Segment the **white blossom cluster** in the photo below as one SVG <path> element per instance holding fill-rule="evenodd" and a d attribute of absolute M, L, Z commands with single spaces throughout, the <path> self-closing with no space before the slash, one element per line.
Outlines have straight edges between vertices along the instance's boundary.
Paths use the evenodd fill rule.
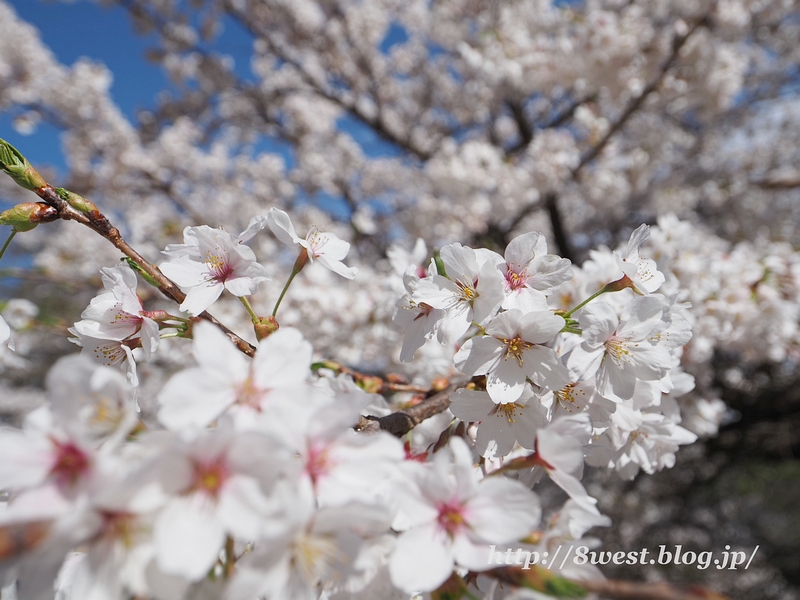
<path fill-rule="evenodd" d="M 176 85 L 132 122 L 111 99 L 112 73 L 89 59 L 62 66 L 36 31 L 0 0 L 0 108 L 24 135 L 46 122 L 61 129 L 70 186 L 92 197 L 144 257 L 165 256 L 159 267 L 187 293 L 179 314 L 129 269 L 105 240 L 69 223 L 51 224 L 19 237 L 42 277 L 74 283 L 101 276 L 103 287 L 71 330 L 86 356 L 60 361 L 48 376 L 48 405 L 27 416 L 22 430 L 1 430 L 0 488 L 10 491 L 0 525 L 22 544 L 0 568 L 21 598 L 62 598 L 400 598 L 437 588 L 452 572 L 486 571 L 489 545 L 539 549 L 581 542 L 591 526 L 608 524 L 580 482 L 584 465 L 613 469 L 625 478 L 671 466 L 678 446 L 717 432 L 726 410 L 713 386 L 715 352 L 735 354 L 741 362 L 800 362 L 799 105 L 792 76 L 800 59 L 800 26 L 792 0 L 534 2 L 299 0 L 127 0 L 121 3 L 158 41 L 151 54 Z M 420 387 L 442 377 L 459 383 L 450 408 L 414 428 L 403 445 L 387 434 L 355 434 L 359 415 L 382 416 L 419 400 L 401 392 L 390 406 L 343 376 L 308 368 L 318 358 L 384 373 L 395 370 Z M 259 315 L 269 314 L 298 251 L 311 263 L 293 282 L 280 311 L 281 329 L 259 342 L 253 360 L 241 355 L 224 335 L 205 323 L 193 324 L 193 360 L 183 339 L 196 316 L 208 311 L 239 333 L 250 327 L 242 299 Z M 43 338 L 35 304 L 18 297 L 5 304 L 0 322 L 0 369 L 24 373 Z M 545 524 L 532 486 L 545 472 L 571 499 Z M 589 256 L 580 266 L 548 252 L 545 239 L 559 238 L 550 208 L 558 209 L 569 239 Z M 252 39 L 248 65 L 237 64 L 218 41 L 222 26 L 241 27 Z M 470 590 L 478 597 L 518 597 L 493 579 L 480 577 Z M 659 224 L 641 230 L 615 252 L 606 248 L 642 221 Z M 582 301 L 624 276 L 634 286 L 608 291 L 571 313 Z M 22 198 L 20 190 L 0 177 L 3 198 Z M 474 241 L 498 231 L 494 253 Z M 561 573 L 574 579 L 600 576 L 588 569 Z M 24 395 L 3 385 L 2 396 Z"/>
<path fill-rule="evenodd" d="M 610 288 L 569 311 L 549 309 L 548 301 L 573 277 L 569 260 L 550 254 L 540 233 L 524 234 L 511 242 L 503 255 L 456 244 L 445 246 L 426 271 L 409 265 L 395 320 L 405 331 L 403 358 L 409 360 L 432 337 L 448 347 L 455 365 L 472 382 L 453 391 L 451 410 L 405 443 L 386 432 L 356 432 L 359 416 L 387 413 L 386 399 L 358 388 L 349 376 L 318 369 L 311 373 L 313 348 L 298 330 L 285 326 L 262 338 L 250 359 L 216 326 L 163 311 L 146 311 L 137 295 L 137 274 L 126 265 L 103 269 L 104 292 L 94 298 L 72 331 L 83 352 L 60 360 L 47 375 L 48 402 L 27 416 L 21 429 L 0 428 L 0 486 L 8 495 L 0 526 L 20 540 L 0 564 L 5 582 L 20 600 L 45 598 L 122 599 L 132 596 L 154 598 L 403 598 L 437 589 L 456 573 L 490 571 L 490 549 L 518 544 L 540 552 L 554 544 L 580 544 L 589 527 L 609 524 L 580 482 L 585 463 L 616 469 L 626 476 L 671 465 L 678 447 L 697 438 L 681 427 L 671 394 L 681 373 L 677 357 L 690 335 L 685 305 L 657 293 L 665 278 L 652 259 L 638 256 L 650 230 L 645 225 L 635 231 L 623 256 L 615 253 Z M 285 244 L 300 248 L 296 271 L 315 261 L 347 279 L 356 272 L 342 263 L 350 247 L 334 234 L 313 229 L 300 239 L 286 213 L 274 208 L 237 236 L 204 226 L 186 228 L 183 243 L 167 246 L 161 267 L 187 294 L 180 311 L 192 317 L 211 307 L 224 292 L 246 299 L 270 276 L 246 243 L 267 227 Z M 162 338 L 190 336 L 196 365 L 177 371 L 157 394 L 157 416 L 151 423 L 141 411 L 135 364 L 157 353 Z M 570 497 L 557 518 L 542 527 L 540 501 L 531 488 L 545 473 Z M 512 597 L 514 589 L 488 576 L 469 584 L 480 597 Z M 592 565 L 564 564 L 561 575 L 578 579 L 601 576 Z M 2 339 L 7 342 L 11 329 L 2 321 Z"/>

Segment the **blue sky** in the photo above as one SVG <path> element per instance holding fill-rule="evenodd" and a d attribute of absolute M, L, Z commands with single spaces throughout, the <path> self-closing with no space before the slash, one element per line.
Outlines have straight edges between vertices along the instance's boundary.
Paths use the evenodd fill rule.
<path fill-rule="evenodd" d="M 160 69 L 144 60 L 145 49 L 153 44 L 154 37 L 143 37 L 136 34 L 125 10 L 119 7 L 101 7 L 85 0 L 67 4 L 37 0 L 4 0 L 11 5 L 21 18 L 37 28 L 43 41 L 63 64 L 70 65 L 83 56 L 105 64 L 115 75 L 111 92 L 113 99 L 131 120 L 137 109 L 152 106 L 155 93 L 167 85 L 166 79 Z M 63 168 L 64 162 L 57 129 L 41 124 L 33 135 L 21 135 L 12 128 L 10 115 L 0 113 L 0 136 L 17 146 L 35 163 L 46 163 Z"/>

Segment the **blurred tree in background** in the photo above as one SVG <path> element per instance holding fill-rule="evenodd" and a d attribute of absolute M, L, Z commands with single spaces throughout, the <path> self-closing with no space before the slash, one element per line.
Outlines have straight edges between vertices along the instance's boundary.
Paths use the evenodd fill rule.
<path fill-rule="evenodd" d="M 694 335 L 681 360 L 698 387 L 681 401 L 682 425 L 709 440 L 680 451 L 674 469 L 627 482 L 612 474 L 594 476 L 587 485 L 615 524 L 604 542 L 612 550 L 680 543 L 702 549 L 761 544 L 761 560 L 747 572 L 660 572 L 674 581 L 696 578 L 740 598 L 795 598 L 800 592 L 800 513 L 797 506 L 800 440 L 800 249 L 800 13 L 794 0 L 502 0 L 101 0 L 126 8 L 138 32 L 157 36 L 146 57 L 167 72 L 171 84 L 130 122 L 110 98 L 111 72 L 88 59 L 62 66 L 36 32 L 0 0 L 0 110 L 11 115 L 20 134 L 46 123 L 59 128 L 69 173 L 58 183 L 91 199 L 124 226 L 127 239 L 152 260 L 189 225 L 209 224 L 237 232 L 273 205 L 291 211 L 294 219 L 349 240 L 360 276 L 348 287 L 322 271 L 299 283 L 288 300 L 282 322 L 312 333 L 317 352 L 355 367 L 429 382 L 453 369 L 436 348 L 424 347 L 425 360 L 406 366 L 396 361 L 399 335 L 390 323 L 405 259 L 419 237 L 432 249 L 454 241 L 502 250 L 512 238 L 526 231 L 545 231 L 552 251 L 581 265 L 599 243 L 614 248 L 641 222 L 656 224 L 650 255 L 691 293 Z M 5 318 L 18 332 L 18 354 L 2 354 L 6 375 L 2 412 L 11 420 L 38 400 L 34 385 L 55 356 L 70 350 L 65 333 L 99 285 L 98 270 L 119 260 L 113 247 L 66 222 L 18 237 L 32 259 L 7 271 Z M 235 30 L 252 50 L 249 65 L 236 64 L 219 41 L 223 28 Z M 141 367 L 156 387 L 182 359 L 167 352 Z M 253 244 L 268 266 L 292 260 L 266 235 Z M 0 196 L 9 203 L 30 199 L 3 177 Z M 639 566 L 605 573 L 636 579 L 654 575 Z M 554 304 L 569 308 L 573 299 L 560 297 Z M 52 332 L 63 332 L 63 344 L 52 343 Z M 236 323 L 233 304 L 226 320 Z"/>

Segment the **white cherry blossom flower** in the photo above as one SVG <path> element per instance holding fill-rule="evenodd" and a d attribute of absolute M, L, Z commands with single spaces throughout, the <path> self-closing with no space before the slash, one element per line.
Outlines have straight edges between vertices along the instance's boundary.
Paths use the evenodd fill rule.
<path fill-rule="evenodd" d="M 547 310 L 546 294 L 555 287 L 572 278 L 571 262 L 567 259 L 547 253 L 547 244 L 544 236 L 536 232 L 530 232 L 514 238 L 506 248 L 503 262 L 498 266 L 505 277 L 505 299 L 501 307 L 507 309 L 516 308 L 525 312 Z"/>
<path fill-rule="evenodd" d="M 644 223 L 631 234 L 624 257 L 614 253 L 617 264 L 624 274 L 633 282 L 636 291 L 642 294 L 646 294 L 654 292 L 665 282 L 665 275 L 658 270 L 656 263 L 652 258 L 639 258 L 639 247 L 650 237 L 650 227 Z"/>
<path fill-rule="evenodd" d="M 171 246 L 164 252 L 173 258 L 161 264 L 160 268 L 164 274 L 175 282 L 187 295 L 180 308 L 194 315 L 199 315 L 216 301 L 225 289 L 235 296 L 245 296 L 253 294 L 261 283 L 270 279 L 264 267 L 258 263 L 252 250 L 225 231 L 204 226 L 189 228 L 184 231 L 184 244 Z"/>
<path fill-rule="evenodd" d="M 275 505 L 269 501 L 269 494 L 288 463 L 288 450 L 273 437 L 257 432 L 238 432 L 227 420 L 218 428 L 200 433 L 187 441 L 178 438 L 153 460 L 145 465 L 146 475 L 159 485 L 165 496 L 165 502 L 152 527 L 157 562 L 164 572 L 179 575 L 193 581 L 205 576 L 216 560 L 224 544 L 226 534 L 245 539 L 257 538 L 266 522 L 284 518 L 275 514 Z"/>
<path fill-rule="evenodd" d="M 356 268 L 346 266 L 341 262 L 349 252 L 350 244 L 340 239 L 334 233 L 326 232 L 321 232 L 315 227 L 311 227 L 304 240 L 298 236 L 289 217 L 285 212 L 272 207 L 267 216 L 267 222 L 269 227 L 279 240 L 288 245 L 297 244 L 306 250 L 310 261 L 318 260 L 324 266 L 334 272 L 348 279 L 354 278 L 357 272 Z"/>
<path fill-rule="evenodd" d="M 296 329 L 282 328 L 260 342 L 253 360 L 243 355 L 216 326 L 202 322 L 195 325 L 193 331 L 195 357 L 199 365 L 176 373 L 164 387 L 158 398 L 161 405 L 158 415 L 159 420 L 170 429 L 195 428 L 206 426 L 230 408 L 239 425 L 254 427 L 272 422 L 281 427 L 274 417 L 276 412 L 289 411 L 299 420 L 301 412 L 313 408 L 321 393 L 305 383 L 308 377 L 312 354 L 311 346 Z M 301 420 L 294 425 L 302 432 Z M 284 431 L 286 436 L 292 431 Z"/>
<path fill-rule="evenodd" d="M 653 296 L 638 296 L 625 305 L 621 318 L 611 306 L 604 302 L 598 302 L 581 309 L 579 319 L 585 341 L 571 352 L 568 362 L 574 380 L 585 379 L 594 375 L 598 392 L 605 397 L 614 400 L 622 400 L 632 398 L 637 379 L 648 381 L 659 380 L 665 376 L 672 364 L 668 349 L 649 338 L 664 330 L 668 324 L 664 319 L 665 306 L 660 299 Z"/>
<path fill-rule="evenodd" d="M 444 246 L 440 252 L 441 259 L 445 267 L 447 277 L 435 274 L 420 280 L 414 288 L 411 298 L 417 305 L 425 305 L 446 311 L 446 315 L 442 324 L 442 339 L 447 343 L 454 342 L 464 335 L 473 321 L 483 324 L 491 317 L 500 305 L 504 297 L 503 286 L 503 278 L 494 260 L 485 254 L 480 254 L 471 248 L 456 243 Z"/>
<path fill-rule="evenodd" d="M 503 457 L 509 454 L 517 442 L 524 448 L 532 449 L 537 430 L 547 425 L 547 411 L 528 385 L 516 401 L 500 404 L 496 403 L 486 392 L 460 389 L 454 393 L 450 410 L 455 416 L 466 422 L 480 422 L 477 432 L 476 448 L 482 456 Z"/>
<path fill-rule="evenodd" d="M 158 324 L 144 313 L 143 306 L 136 293 L 137 283 L 136 275 L 128 266 L 118 266 L 101 270 L 103 284 L 107 291 L 95 297 L 81 315 L 82 320 L 76 323 L 74 328 L 81 336 L 93 338 L 119 341 L 140 338 L 145 360 L 156 350 L 160 339 Z"/>
<path fill-rule="evenodd" d="M 487 335 L 473 337 L 465 343 L 455 356 L 456 366 L 467 375 L 487 375 L 487 391 L 494 401 L 500 403 L 516 401 L 522 393 L 527 378 L 531 378 L 535 384 L 551 389 L 562 389 L 569 381 L 569 374 L 560 357 L 554 350 L 542 345 L 554 339 L 564 325 L 564 319 L 548 311 L 537 311 L 525 314 L 516 308 L 497 315 L 486 328 Z"/>
<path fill-rule="evenodd" d="M 408 486 L 399 490 L 401 515 L 395 523 L 395 528 L 403 528 L 388 565 L 394 585 L 407 592 L 434 590 L 445 581 L 457 566 L 476 571 L 485 571 L 493 566 L 487 563 L 488 544 L 506 544 L 523 538 L 538 523 L 540 516 L 539 500 L 535 494 L 518 482 L 500 477 L 490 477 L 479 482 L 473 469 L 472 455 L 465 442 L 459 438 L 453 438 L 447 448 L 435 453 L 432 466 L 419 479 L 416 486 Z"/>

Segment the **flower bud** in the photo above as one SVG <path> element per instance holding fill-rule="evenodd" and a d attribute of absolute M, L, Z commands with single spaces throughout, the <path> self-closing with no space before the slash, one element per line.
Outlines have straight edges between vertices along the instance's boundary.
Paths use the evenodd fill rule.
<path fill-rule="evenodd" d="M 0 168 L 7 174 L 20 186 L 31 191 L 35 191 L 44 187 L 48 184 L 21 154 L 17 149 L 4 140 L 0 138 Z"/>
<path fill-rule="evenodd" d="M 15 231 L 22 232 L 29 231 L 36 227 L 39 223 L 51 222 L 58 219 L 58 213 L 56 209 L 45 203 L 28 202 L 20 204 L 10 209 L 0 213 L 0 225 L 8 225 L 14 227 Z"/>
<path fill-rule="evenodd" d="M 279 329 L 280 326 L 277 320 L 274 316 L 270 316 L 266 317 L 260 317 L 258 323 L 254 323 L 254 328 L 257 339 L 260 341 L 264 339 Z"/>
<path fill-rule="evenodd" d="M 89 213 L 93 211 L 97 211 L 97 207 L 92 202 L 76 193 L 70 191 L 63 188 L 56 188 L 55 190 L 59 196 L 73 208 L 82 213 Z"/>

